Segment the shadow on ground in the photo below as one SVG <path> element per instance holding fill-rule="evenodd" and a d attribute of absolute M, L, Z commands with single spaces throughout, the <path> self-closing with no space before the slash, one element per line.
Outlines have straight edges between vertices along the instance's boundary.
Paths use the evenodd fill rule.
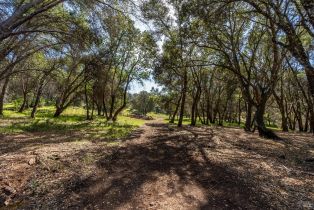
<path fill-rule="evenodd" d="M 251 186 L 244 182 L 239 178 L 237 173 L 230 168 L 221 166 L 212 162 L 207 158 L 205 149 L 211 148 L 212 143 L 213 133 L 210 129 L 190 132 L 186 129 L 175 129 L 163 124 L 148 124 L 148 126 L 155 128 L 158 135 L 154 135 L 147 140 L 149 141 L 139 144 L 130 144 L 113 151 L 111 154 L 104 157 L 97 162 L 98 170 L 98 175 L 84 179 L 68 180 L 68 193 L 60 195 L 56 200 L 68 201 L 63 208 L 84 208 L 93 209 L 97 208 L 104 209 L 145 209 L 149 208 L 156 209 L 259 209 L 265 209 L 270 208 L 266 202 L 253 192 Z"/>

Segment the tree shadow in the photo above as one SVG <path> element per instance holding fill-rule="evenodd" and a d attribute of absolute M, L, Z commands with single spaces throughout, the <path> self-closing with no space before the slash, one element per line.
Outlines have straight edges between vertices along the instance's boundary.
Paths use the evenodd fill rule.
<path fill-rule="evenodd" d="M 169 128 L 167 125 L 150 123 L 148 126 L 154 127 L 159 135 L 150 137 L 148 142 L 140 144 L 129 144 L 114 150 L 108 155 L 106 155 L 97 162 L 98 171 L 96 176 L 83 179 L 68 180 L 67 192 L 59 195 L 56 199 L 58 201 L 67 201 L 65 208 L 82 208 L 93 209 L 98 208 L 102 209 L 135 208 L 143 209 L 149 207 L 156 209 L 162 209 L 161 204 L 155 202 L 151 203 L 146 203 L 152 200 L 156 201 L 169 197 L 173 197 L 173 199 L 179 199 L 178 204 L 183 205 L 187 208 L 192 209 L 267 209 L 271 208 L 266 201 L 259 197 L 258 192 L 253 191 L 254 187 L 242 179 L 237 172 L 230 166 L 223 166 L 214 162 L 207 158 L 205 149 L 212 147 L 213 133 L 210 129 L 206 130 L 192 130 L 187 127 L 180 129 Z M 168 177 L 166 195 L 159 195 L 158 189 L 163 186 L 159 178 Z M 199 194 L 195 188 L 202 191 L 203 198 L 198 197 Z M 143 189 L 147 184 L 150 189 Z M 176 176 L 176 181 L 171 179 Z"/>

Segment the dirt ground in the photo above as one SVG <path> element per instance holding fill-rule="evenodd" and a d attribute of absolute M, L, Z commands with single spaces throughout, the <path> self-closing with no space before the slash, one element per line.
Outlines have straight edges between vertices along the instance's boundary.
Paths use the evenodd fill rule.
<path fill-rule="evenodd" d="M 314 136 L 306 134 L 279 133 L 284 141 L 274 141 L 262 139 L 255 134 L 244 133 L 243 129 L 215 127 L 200 127 L 194 128 L 187 126 L 180 128 L 168 125 L 157 120 L 149 122 L 137 130 L 128 138 L 110 142 L 100 140 L 90 141 L 80 140 L 81 133 L 76 132 L 65 135 L 50 133 L 28 133 L 16 135 L 0 135 L 0 208 L 19 209 L 165 209 L 170 210 L 189 209 L 314 209 Z"/>

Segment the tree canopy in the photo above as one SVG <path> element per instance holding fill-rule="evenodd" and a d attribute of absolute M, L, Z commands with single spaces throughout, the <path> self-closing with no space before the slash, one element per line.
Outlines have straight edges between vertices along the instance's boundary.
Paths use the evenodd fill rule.
<path fill-rule="evenodd" d="M 281 127 L 283 131 L 296 130 L 314 132 L 314 93 L 313 36 L 314 32 L 313 11 L 314 5 L 308 0 L 263 1 L 237 0 L 208 1 L 198 0 L 166 0 L 122 1 L 44 0 L 24 1 L 17 0 L 0 2 L 0 115 L 3 115 L 3 106 L 5 102 L 16 101 L 19 105 L 19 113 L 31 107 L 31 117 L 36 118 L 37 108 L 43 104 L 54 104 L 55 108 L 54 118 L 59 116 L 71 105 L 83 106 L 86 110 L 86 118 L 92 121 L 95 110 L 99 116 L 103 116 L 109 121 L 116 121 L 120 113 L 130 106 L 145 115 L 157 107 L 159 111 L 169 115 L 169 121 L 173 123 L 178 115 L 178 126 L 182 126 L 185 118 L 189 118 L 191 125 L 216 123 L 222 125 L 229 123 L 244 123 L 243 127 L 249 132 L 257 130 L 261 136 L 275 139 L 279 138 L 269 127 L 271 122 Z M 151 77 L 162 89 L 158 94 L 143 92 L 131 97 L 130 90 L 133 83 L 145 81 Z"/>

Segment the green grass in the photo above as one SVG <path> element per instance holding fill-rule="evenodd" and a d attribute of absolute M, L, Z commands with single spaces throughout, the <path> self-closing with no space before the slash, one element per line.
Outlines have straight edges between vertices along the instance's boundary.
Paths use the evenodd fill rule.
<path fill-rule="evenodd" d="M 157 113 L 151 112 L 146 115 L 152 117 L 155 119 L 161 118 L 167 120 L 169 116 L 165 114 L 159 113 Z"/>
<path fill-rule="evenodd" d="M 244 122 L 241 122 L 240 125 L 238 123 L 234 122 L 235 123 L 228 122 L 224 121 L 226 122 L 223 122 L 223 126 L 226 127 L 227 127 L 244 128 L 245 126 Z M 281 131 L 281 128 L 275 125 L 270 125 L 272 126 L 266 125 L 266 127 L 274 131 Z M 184 117 L 182 125 L 190 125 L 191 123 L 191 119 L 189 118 L 185 118 Z M 164 122 L 167 123 L 169 123 L 169 120 L 167 116 L 164 118 Z M 197 126 L 201 126 L 203 125 L 198 119 L 196 125 Z M 178 119 L 176 119 L 173 124 L 178 124 Z M 217 123 L 215 124 L 210 124 L 209 126 L 215 125 L 219 125 Z"/>
<path fill-rule="evenodd" d="M 115 123 L 107 123 L 105 119 L 102 117 L 95 116 L 94 121 L 89 121 L 85 120 L 85 110 L 80 107 L 70 107 L 64 111 L 61 116 L 57 118 L 52 118 L 56 107 L 52 106 L 46 106 L 38 108 L 38 111 L 36 115 L 36 119 L 29 118 L 31 110 L 29 109 L 22 113 L 18 113 L 15 104 L 5 104 L 4 117 L 0 119 L 0 133 L 8 134 L 9 133 L 38 132 L 53 132 L 58 133 L 74 131 L 78 131 L 82 132 L 85 138 L 106 138 L 111 139 L 118 138 L 122 138 L 128 135 L 136 128 L 144 124 L 146 122 L 141 119 L 137 119 L 128 117 L 129 110 L 125 110 Z M 148 116 L 151 116 L 156 119 L 159 118 L 163 118 L 165 123 L 169 123 L 168 116 L 163 114 L 149 113 Z M 223 126 L 230 127 L 239 127 L 243 128 L 245 124 L 241 123 L 242 124 L 224 122 Z M 183 118 L 183 125 L 190 125 L 190 118 Z M 273 126 L 268 128 L 277 131 L 281 129 Z M 198 119 L 197 126 L 201 126 L 201 123 Z M 178 120 L 176 119 L 174 123 L 177 124 Z"/>
<path fill-rule="evenodd" d="M 36 119 L 29 118 L 31 110 L 27 110 L 22 113 L 17 113 L 16 110 L 12 104 L 5 104 L 4 117 L 0 119 L 0 133 L 8 134 L 28 132 L 43 132 L 66 133 L 71 131 L 76 132 L 81 132 L 83 137 L 89 139 L 99 138 L 110 139 L 122 138 L 128 135 L 136 128 L 144 124 L 145 120 L 131 118 L 126 116 L 119 116 L 117 122 L 113 123 L 109 123 L 102 117 L 95 116 L 95 120 L 89 121 L 85 120 L 85 109 L 78 107 L 69 107 L 59 118 L 53 118 L 55 108 L 51 106 L 40 107 L 36 115 Z"/>

